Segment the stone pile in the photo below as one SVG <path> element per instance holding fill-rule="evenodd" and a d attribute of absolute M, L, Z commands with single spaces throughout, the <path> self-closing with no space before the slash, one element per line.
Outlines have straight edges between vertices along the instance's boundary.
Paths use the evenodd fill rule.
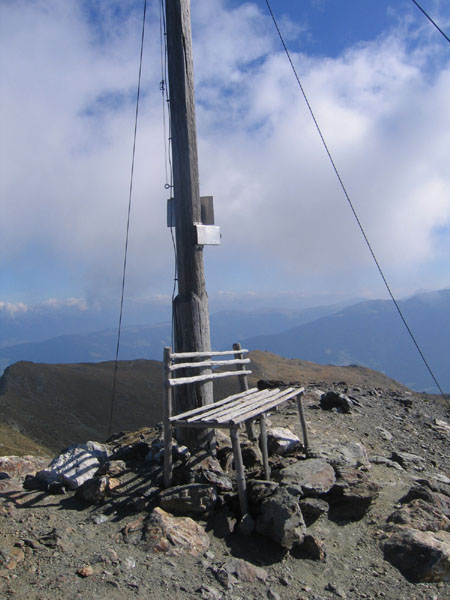
<path fill-rule="evenodd" d="M 317 445 L 314 457 L 307 457 L 297 436 L 289 428 L 269 427 L 271 481 L 264 480 L 261 454 L 257 445 L 249 442 L 243 442 L 243 455 L 248 477 L 249 514 L 241 518 L 235 484 L 230 438 L 222 434 L 219 438 L 216 458 L 204 452 L 193 454 L 175 444 L 173 448 L 174 484 L 170 489 L 162 489 L 162 441 L 157 431 L 143 430 L 132 435 L 126 434 L 106 446 L 91 442 L 69 448 L 25 484 L 30 488 L 45 485 L 50 493 L 64 493 L 65 489 L 75 490 L 81 501 L 92 504 L 107 504 L 112 509 L 145 514 L 122 531 L 124 539 L 131 543 L 144 543 L 157 552 L 178 553 L 186 550 L 183 540 L 189 540 L 189 552 L 205 552 L 204 527 L 213 530 L 218 537 L 226 537 L 236 531 L 246 535 L 261 534 L 279 545 L 283 551 L 297 551 L 316 560 L 325 560 L 325 540 L 318 539 L 307 530 L 318 518 L 353 520 L 362 518 L 378 494 L 378 487 L 369 480 L 367 454 L 363 445 L 356 443 Z M 145 490 L 139 488 L 131 494 L 122 491 L 122 477 L 132 470 L 139 470 L 141 478 L 145 478 Z"/>
<path fill-rule="evenodd" d="M 343 525 L 363 519 L 374 505 L 382 489 L 371 477 L 371 465 L 381 465 L 398 472 L 411 474 L 409 491 L 400 498 L 380 531 L 380 544 L 385 558 L 411 582 L 437 582 L 450 580 L 450 480 L 442 472 L 430 476 L 423 456 L 394 446 L 395 438 L 384 422 L 371 428 L 391 450 L 382 454 L 367 453 L 370 446 L 343 436 L 339 441 L 325 436 L 311 440 L 313 446 L 307 454 L 296 434 L 287 426 L 268 426 L 270 481 L 265 480 L 261 453 L 256 443 L 242 442 L 242 453 L 246 470 L 249 514 L 240 516 L 230 437 L 218 431 L 216 456 L 203 452 L 192 453 L 185 447 L 173 443 L 173 487 L 164 490 L 162 482 L 163 444 L 160 428 L 145 428 L 136 432 L 118 434 L 104 444 L 92 442 L 69 447 L 47 466 L 41 462 L 34 464 L 36 474 L 25 479 L 24 487 L 29 490 L 43 490 L 52 494 L 74 493 L 81 503 L 98 507 L 97 519 L 111 515 L 133 517 L 120 531 L 121 539 L 131 547 L 138 546 L 155 555 L 207 557 L 210 543 L 209 531 L 219 538 L 235 535 L 258 539 L 262 536 L 278 547 L 281 558 L 289 553 L 294 557 L 323 562 L 327 560 L 326 527 L 316 527 L 321 523 L 333 522 Z M 316 405 L 309 404 L 319 417 L 338 418 L 352 430 L 351 421 L 377 395 L 338 388 L 327 392 L 315 390 Z M 228 590 L 238 581 L 265 581 L 268 573 L 245 561 L 234 558 L 209 568 L 219 584 Z M 433 419 L 428 427 L 439 436 L 449 437 L 450 427 L 443 419 Z M 410 397 L 397 394 L 393 399 L 403 411 L 411 411 Z M 206 585 L 200 590 L 203 598 L 222 597 L 214 587 Z M 62 543 L 58 533 L 53 531 L 41 544 Z M 4 561 L 21 561 L 20 553 L 15 551 Z M 12 471 L 20 469 L 14 461 L 4 459 Z M 89 571 L 80 571 L 79 577 L 89 577 Z M 395 415 L 399 423 L 405 420 Z"/>

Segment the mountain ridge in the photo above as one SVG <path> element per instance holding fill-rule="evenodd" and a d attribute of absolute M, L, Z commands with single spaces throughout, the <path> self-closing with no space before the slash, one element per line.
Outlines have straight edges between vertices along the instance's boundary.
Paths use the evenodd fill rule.
<path fill-rule="evenodd" d="M 116 393 L 113 402 L 112 393 L 114 362 L 53 365 L 20 362 L 8 367 L 0 378 L 0 411 L 5 424 L 50 451 L 58 451 L 70 443 L 86 441 L 90 439 L 105 439 L 111 431 L 134 430 L 144 425 L 153 426 L 162 420 L 162 363 L 158 361 L 139 360 L 135 361 L 118 361 Z M 375 371 L 359 366 L 336 367 L 319 365 L 301 360 L 290 360 L 265 352 L 255 351 L 250 353 L 252 374 L 248 381 L 253 386 L 260 379 L 299 381 L 304 385 L 315 384 L 326 385 L 343 380 L 354 386 L 362 385 L 404 392 L 405 386 Z M 214 382 L 216 394 L 221 397 L 239 390 L 230 389 L 230 382 L 219 379 Z M 112 410 L 111 429 L 108 421 Z"/>

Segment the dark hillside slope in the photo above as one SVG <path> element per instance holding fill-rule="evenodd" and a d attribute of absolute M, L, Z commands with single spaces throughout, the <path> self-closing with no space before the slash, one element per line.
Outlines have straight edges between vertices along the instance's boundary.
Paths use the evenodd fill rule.
<path fill-rule="evenodd" d="M 21 362 L 9 367 L 0 379 L 0 412 L 3 422 L 53 452 L 57 452 L 71 443 L 92 440 L 103 440 L 107 438 L 112 392 L 114 362 L 86 364 L 51 365 Z M 119 361 L 116 393 L 113 416 L 112 432 L 134 430 L 154 425 L 162 420 L 162 364 L 156 361 Z M 397 390 L 405 388 L 381 374 L 362 367 L 327 367 L 299 360 L 289 360 L 264 352 L 251 352 L 253 375 L 250 380 L 251 385 L 255 385 L 258 379 L 273 379 L 325 385 L 332 382 L 345 381 L 350 385 Z M 217 380 L 216 397 L 221 397 L 238 391 L 238 381 L 234 380 Z M 2 441 L 0 432 L 0 455 Z"/>
<path fill-rule="evenodd" d="M 112 395 L 114 362 L 87 364 L 47 365 L 21 362 L 8 367 L 0 380 L 0 412 L 4 421 L 15 426 L 19 431 L 53 451 L 57 451 L 73 442 L 102 439 L 107 438 Z M 161 397 L 162 383 L 161 364 L 155 361 L 132 361 L 119 363 L 112 427 L 113 431 L 136 429 L 142 426 L 161 420 Z"/>
<path fill-rule="evenodd" d="M 359 364 L 378 370 L 414 389 L 437 392 L 433 382 L 402 322 L 392 302 L 388 301 L 362 302 L 333 314 L 278 334 L 259 336 L 244 340 L 242 344 L 251 349 L 262 349 L 291 358 L 302 357 L 317 363 L 342 365 Z M 399 303 L 404 314 L 415 336 L 444 391 L 450 391 L 450 289 L 430 294 L 418 295 Z"/>

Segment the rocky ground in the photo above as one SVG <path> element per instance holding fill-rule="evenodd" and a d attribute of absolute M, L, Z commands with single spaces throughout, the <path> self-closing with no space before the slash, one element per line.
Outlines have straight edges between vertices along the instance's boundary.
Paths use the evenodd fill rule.
<path fill-rule="evenodd" d="M 228 441 L 220 436 L 217 459 L 189 455 L 176 449 L 175 489 L 161 491 L 160 431 L 156 428 L 113 437 L 105 446 L 84 447 L 86 482 L 72 491 L 79 482 L 52 476 L 46 469 L 49 459 L 0 457 L 0 597 L 32 600 L 153 598 L 166 599 L 331 599 L 335 598 L 434 599 L 450 599 L 450 494 L 449 449 L 450 429 L 448 408 L 419 395 L 398 390 L 354 388 L 339 384 L 309 387 L 304 401 L 312 451 L 307 455 L 299 442 L 286 450 L 284 443 L 288 435 L 275 431 L 270 442 L 272 483 L 264 482 L 258 449 L 246 442 L 244 451 L 252 516 L 240 522 Z M 270 416 L 271 427 L 288 427 L 302 438 L 295 404 L 289 403 Z"/>

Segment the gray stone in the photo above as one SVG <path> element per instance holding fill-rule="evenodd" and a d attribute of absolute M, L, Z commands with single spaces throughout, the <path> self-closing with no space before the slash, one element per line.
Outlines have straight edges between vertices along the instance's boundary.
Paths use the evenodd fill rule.
<path fill-rule="evenodd" d="M 301 544 L 296 547 L 296 555 L 302 556 L 302 555 L 313 560 L 324 562 L 326 559 L 326 554 L 325 547 L 322 541 L 316 537 L 310 534 L 306 534 Z"/>
<path fill-rule="evenodd" d="M 333 486 L 336 480 L 334 469 L 323 459 L 310 459 L 299 461 L 283 469 L 273 476 L 284 484 L 292 484 L 300 486 L 303 494 L 315 496 L 327 493 Z"/>
<path fill-rule="evenodd" d="M 85 501 L 89 503 L 98 503 L 102 501 L 105 497 L 108 491 L 108 487 L 109 479 L 106 475 L 88 480 L 78 489 L 77 494 Z"/>
<path fill-rule="evenodd" d="M 122 474 L 126 471 L 126 463 L 122 460 L 107 460 L 99 469 L 96 474 L 98 476 L 104 475 L 108 475 L 112 477 L 116 477 Z"/>
<path fill-rule="evenodd" d="M 256 519 L 256 531 L 274 540 L 284 548 L 290 550 L 294 545 L 302 542 L 306 528 L 300 508 L 296 497 L 289 493 L 286 488 L 280 487 L 276 492 L 262 503 L 260 509 L 260 513 Z"/>
<path fill-rule="evenodd" d="M 324 443 L 319 446 L 315 446 L 313 451 L 309 452 L 311 457 L 322 458 L 329 462 L 333 467 L 344 466 L 357 467 L 370 465 L 366 449 L 362 443 L 349 441 L 338 444 Z"/>
<path fill-rule="evenodd" d="M 299 500 L 299 505 L 305 521 L 307 527 L 317 520 L 320 516 L 328 514 L 329 509 L 329 505 L 325 500 L 317 498 L 303 498 Z"/>
<path fill-rule="evenodd" d="M 93 478 L 102 463 L 106 461 L 108 457 L 108 452 L 107 447 L 96 442 L 87 442 L 86 444 L 82 444 L 70 446 L 67 450 L 51 461 L 47 468 L 38 472 L 36 476 L 49 484 L 57 480 L 62 480 L 66 485 L 72 489 L 76 489 L 89 479 Z"/>
<path fill-rule="evenodd" d="M 202 600 L 219 600 L 223 598 L 223 594 L 216 588 L 212 586 L 208 585 L 203 585 L 197 591 L 201 596 Z"/>
<path fill-rule="evenodd" d="M 277 454 L 282 456 L 294 452 L 302 447 L 299 437 L 290 429 L 286 427 L 275 427 L 268 429 L 267 434 L 269 454 Z"/>
<path fill-rule="evenodd" d="M 20 456 L 11 455 L 9 456 L 0 456 L 0 472 L 6 474 L 11 478 L 18 480 L 23 480 L 28 475 L 32 476 L 38 471 L 48 465 L 49 459 L 44 457 L 30 456 L 32 455 Z"/>
<path fill-rule="evenodd" d="M 279 486 L 279 484 L 273 481 L 251 479 L 247 481 L 247 493 L 248 499 L 251 505 L 256 508 L 267 498 L 273 494 Z"/>
<path fill-rule="evenodd" d="M 400 499 L 400 503 L 405 504 L 417 499 L 421 499 L 433 506 L 434 506 L 448 518 L 450 519 L 450 497 L 447 495 L 437 491 L 434 491 L 430 486 L 429 482 L 423 480 L 414 484 L 407 493 L 407 494 Z"/>
<path fill-rule="evenodd" d="M 370 457 L 370 463 L 375 464 L 381 464 L 391 468 L 393 468 L 400 471 L 404 471 L 403 467 L 397 462 L 382 456 L 372 456 L 374 457 Z"/>
<path fill-rule="evenodd" d="M 417 470 L 423 470 L 425 463 L 425 459 L 415 454 L 404 452 L 398 452 L 394 451 L 391 455 L 390 459 L 400 464 L 403 468 L 407 470 L 413 468 Z"/>
<path fill-rule="evenodd" d="M 218 460 L 205 451 L 201 451 L 191 456 L 181 468 L 180 473 L 181 483 L 200 483 L 212 485 L 220 493 L 230 492 L 232 489 L 232 482 L 225 474 Z"/>
<path fill-rule="evenodd" d="M 160 496 L 160 505 L 164 510 L 176 515 L 199 515 L 207 513 L 212 509 L 217 499 L 217 495 L 213 487 L 209 485 L 196 483 L 186 485 L 173 487 L 163 491 Z"/>
<path fill-rule="evenodd" d="M 380 437 L 387 441 L 392 441 L 393 437 L 391 433 L 383 428 L 379 426 L 376 427 L 376 428 L 379 433 Z"/>
<path fill-rule="evenodd" d="M 150 514 L 148 518 L 141 516 L 135 520 L 128 523 L 121 531 L 125 542 L 142 545 L 155 553 L 165 554 L 169 556 L 197 556 L 202 555 L 209 549 L 209 538 L 204 528 L 189 517 L 174 517 L 157 506 Z"/>
<path fill-rule="evenodd" d="M 247 582 L 252 583 L 258 581 L 265 582 L 268 576 L 267 571 L 244 560 L 236 558 L 232 558 L 224 563 L 222 566 L 214 570 L 214 574 L 220 583 L 225 587 L 229 588 L 239 582 L 243 583 Z"/>
<path fill-rule="evenodd" d="M 237 523 L 237 517 L 228 507 L 224 506 L 224 507 L 218 510 L 214 511 L 209 522 L 209 525 L 213 530 L 215 537 L 220 538 L 225 538 L 231 534 L 234 530 Z"/>
<path fill-rule="evenodd" d="M 450 519 L 446 517 L 444 513 L 436 506 L 427 502 L 422 499 L 416 499 L 396 510 L 388 517 L 387 522 L 390 523 L 405 525 L 421 531 L 431 531 L 436 532 L 440 530 L 450 531 Z"/>
<path fill-rule="evenodd" d="M 337 393 L 333 391 L 328 392 L 323 394 L 320 398 L 320 407 L 324 410 L 331 410 L 335 407 L 344 413 L 350 413 L 352 409 L 353 405 L 352 401 L 344 394 Z"/>
<path fill-rule="evenodd" d="M 253 442 L 245 441 L 241 446 L 242 458 L 244 465 L 247 469 L 251 469 L 262 465 L 262 453 L 260 449 L 258 444 Z"/>
<path fill-rule="evenodd" d="M 434 533 L 399 527 L 386 539 L 382 541 L 382 548 L 386 559 L 390 562 L 409 580 L 415 582 L 431 582 L 450 581 L 450 534 L 446 532 L 440 532 Z"/>
<path fill-rule="evenodd" d="M 344 520 L 360 520 L 367 512 L 371 504 L 379 495 L 380 486 L 374 482 L 370 481 L 367 473 L 351 468 L 340 468 L 338 471 L 338 476 L 335 484 L 327 497 L 330 507 L 329 515 L 331 519 Z"/>

